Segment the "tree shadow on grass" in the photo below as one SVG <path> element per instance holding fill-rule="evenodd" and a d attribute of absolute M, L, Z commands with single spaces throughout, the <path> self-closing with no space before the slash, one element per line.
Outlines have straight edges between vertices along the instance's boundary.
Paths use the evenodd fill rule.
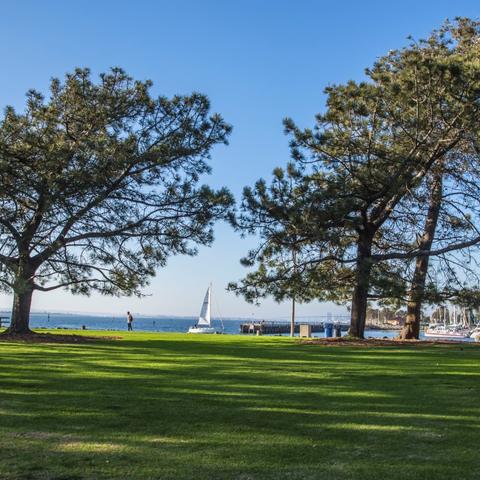
<path fill-rule="evenodd" d="M 0 347 L 0 433 L 1 466 L 10 478 L 78 478 L 270 479 L 289 478 L 476 478 L 480 470 L 477 448 L 479 437 L 479 350 L 439 347 L 414 350 L 393 349 L 325 348 L 269 340 L 249 342 L 237 340 L 133 340 L 77 346 L 39 345 Z"/>

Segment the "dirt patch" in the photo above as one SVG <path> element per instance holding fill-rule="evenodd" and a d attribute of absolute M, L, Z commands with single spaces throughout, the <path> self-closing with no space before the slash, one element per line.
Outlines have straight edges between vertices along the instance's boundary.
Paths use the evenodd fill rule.
<path fill-rule="evenodd" d="M 74 335 L 43 333 L 33 333 L 18 335 L 3 333 L 0 336 L 0 342 L 13 342 L 36 343 L 53 343 L 76 344 L 92 343 L 107 340 L 119 340 L 123 338 L 118 336 L 92 336 Z"/>
<path fill-rule="evenodd" d="M 348 346 L 371 347 L 382 347 L 389 346 L 393 347 L 404 346 L 409 346 L 413 347 L 422 346 L 445 345 L 456 345 L 460 346 L 471 345 L 476 345 L 472 342 L 463 342 L 452 340 L 411 340 L 389 339 L 376 338 L 358 339 L 343 337 L 334 338 L 318 338 L 306 340 L 300 340 L 300 344 L 315 344 L 329 346 Z M 476 346 L 480 346 L 477 342 Z"/>

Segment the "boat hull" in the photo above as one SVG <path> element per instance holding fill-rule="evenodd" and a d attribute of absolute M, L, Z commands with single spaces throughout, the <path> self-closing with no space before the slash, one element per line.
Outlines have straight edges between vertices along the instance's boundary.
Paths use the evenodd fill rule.
<path fill-rule="evenodd" d="M 442 338 L 469 338 L 469 335 L 470 336 L 468 332 L 449 331 L 442 332 L 428 331 L 428 330 L 424 332 L 425 337 Z"/>
<path fill-rule="evenodd" d="M 199 334 L 215 334 L 216 332 L 216 330 L 212 327 L 190 327 L 188 331 L 188 333 Z"/>
<path fill-rule="evenodd" d="M 426 337 L 435 338 L 469 338 L 469 335 L 449 334 L 426 334 L 425 332 L 424 336 Z"/>
<path fill-rule="evenodd" d="M 471 332 L 470 337 L 471 338 L 478 342 L 480 342 L 480 330 L 478 327 Z"/>

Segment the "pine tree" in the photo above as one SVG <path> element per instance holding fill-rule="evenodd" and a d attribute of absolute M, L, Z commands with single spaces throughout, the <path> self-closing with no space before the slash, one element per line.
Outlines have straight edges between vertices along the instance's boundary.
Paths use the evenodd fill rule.
<path fill-rule="evenodd" d="M 218 143 L 225 143 L 231 129 L 219 115 L 209 115 L 209 101 L 204 95 L 176 96 L 171 99 L 153 97 L 150 92 L 151 82 L 135 81 L 119 68 L 101 75 L 98 83 L 92 81 L 89 69 L 78 69 L 66 76 L 65 81 L 52 80 L 48 99 L 33 90 L 28 93 L 26 110 L 21 114 L 8 107 L 0 124 L 0 282 L 7 291 L 14 293 L 10 334 L 28 333 L 31 299 L 34 292 L 66 288 L 73 293 L 86 294 L 96 291 L 109 295 L 139 295 L 157 267 L 164 265 L 170 255 L 179 254 L 195 255 L 197 244 L 208 245 L 213 241 L 212 225 L 215 220 L 227 216 L 233 200 L 227 189 L 214 190 L 198 184 L 200 177 L 210 171 L 208 160 L 211 149 Z"/>
<path fill-rule="evenodd" d="M 402 270 L 405 261 L 466 247 L 479 241 L 476 235 L 467 239 L 458 236 L 437 250 L 425 250 L 426 245 L 405 238 L 416 216 L 402 212 L 402 203 L 428 179 L 431 172 L 449 156 L 470 149 L 475 142 L 480 116 L 478 101 L 480 89 L 480 66 L 464 53 L 468 45 L 476 45 L 478 24 L 459 18 L 454 24 L 447 24 L 424 41 L 414 42 L 404 49 L 390 52 L 367 71 L 368 81 L 326 88 L 327 99 L 326 112 L 318 115 L 314 129 L 300 129 L 289 118 L 285 122 L 286 131 L 291 137 L 292 156 L 296 164 L 298 191 L 294 198 L 295 214 L 288 216 L 282 206 L 282 199 L 270 193 L 271 198 L 258 189 L 254 192 L 257 200 L 244 202 L 243 228 L 259 231 L 264 238 L 275 244 L 275 248 L 259 249 L 257 256 L 251 254 L 249 263 L 259 260 L 261 268 L 247 277 L 247 284 L 231 286 L 246 295 L 258 294 L 255 289 L 260 285 L 261 294 L 272 294 L 280 300 L 288 282 L 296 285 L 297 294 L 309 298 L 327 299 L 344 298 L 346 291 L 352 297 L 350 335 L 363 337 L 368 299 L 388 297 L 405 290 L 405 279 L 394 275 Z M 293 268 L 279 268 L 277 247 L 282 253 L 288 242 L 287 230 L 280 221 L 282 216 L 289 221 L 288 231 L 295 231 L 301 247 L 296 256 L 296 274 L 287 279 Z M 272 225 L 281 225 L 282 235 L 268 233 Z M 283 278 L 284 282 L 272 287 L 272 283 Z M 273 199 L 274 207 L 267 205 Z"/>

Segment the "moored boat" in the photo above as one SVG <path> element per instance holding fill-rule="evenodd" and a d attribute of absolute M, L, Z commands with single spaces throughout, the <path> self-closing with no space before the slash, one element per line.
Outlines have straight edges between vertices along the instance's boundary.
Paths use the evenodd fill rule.
<path fill-rule="evenodd" d="M 429 324 L 424 333 L 425 337 L 440 338 L 469 338 L 471 333 L 471 323 L 465 307 L 458 311 L 456 305 L 453 305 L 453 309 L 443 306 L 438 309 L 439 314 L 435 322 Z"/>
<path fill-rule="evenodd" d="M 424 333 L 425 337 L 448 338 L 468 338 L 470 335 L 469 329 L 465 328 L 452 325 L 453 326 L 446 325 L 432 324 L 427 327 Z"/>
<path fill-rule="evenodd" d="M 480 326 L 477 326 L 474 330 L 470 332 L 470 338 L 474 339 L 476 342 L 480 342 Z"/>

